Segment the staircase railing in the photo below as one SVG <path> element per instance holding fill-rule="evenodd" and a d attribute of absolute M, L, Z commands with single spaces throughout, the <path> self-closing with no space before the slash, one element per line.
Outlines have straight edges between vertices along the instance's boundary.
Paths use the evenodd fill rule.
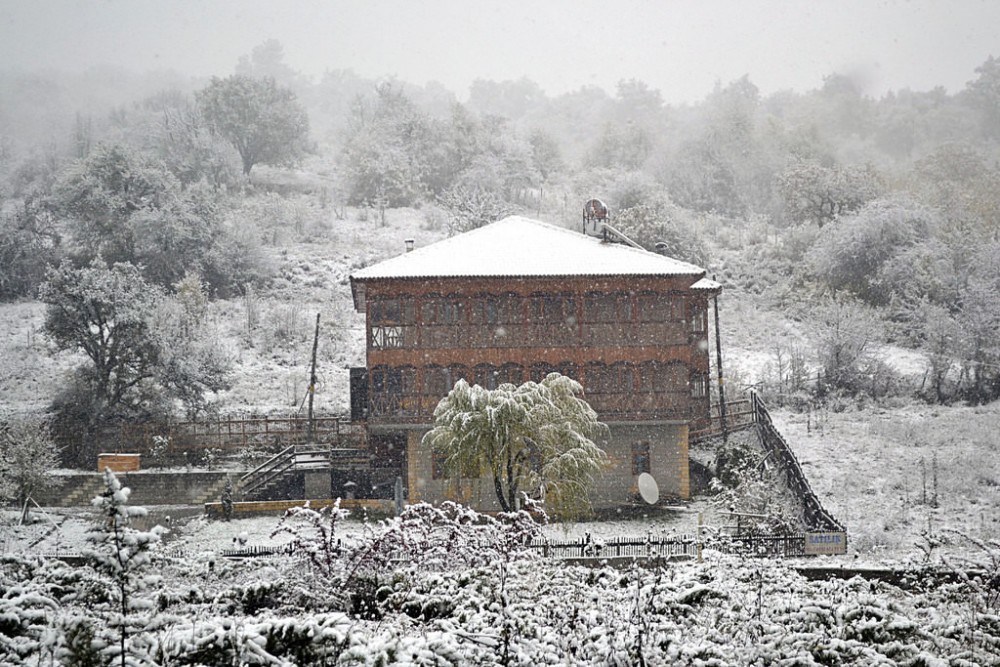
<path fill-rule="evenodd" d="M 241 477 L 240 488 L 244 498 L 250 497 L 286 475 L 299 470 L 364 466 L 369 464 L 368 452 L 358 448 L 331 447 L 312 445 L 291 445 L 280 452 L 256 468 Z"/>
<path fill-rule="evenodd" d="M 282 476 L 294 466 L 296 446 L 292 444 L 253 470 L 243 475 L 240 481 L 240 488 L 243 496 L 247 497 L 266 486 L 272 481 Z"/>
<path fill-rule="evenodd" d="M 784 438 L 774 425 L 766 407 L 756 392 L 751 392 L 751 400 L 754 422 L 757 426 L 760 439 L 769 461 L 775 461 L 783 474 L 789 488 L 799 499 L 802 505 L 804 523 L 809 531 L 845 531 L 844 526 L 825 510 L 820 501 L 809 485 L 799 462 Z"/>

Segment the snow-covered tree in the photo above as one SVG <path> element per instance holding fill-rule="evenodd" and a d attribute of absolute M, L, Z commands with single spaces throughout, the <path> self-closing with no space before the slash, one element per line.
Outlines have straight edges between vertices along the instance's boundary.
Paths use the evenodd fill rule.
<path fill-rule="evenodd" d="M 374 100 L 360 95 L 352 102 L 348 124 L 343 136 L 341 158 L 349 203 L 382 206 L 410 206 L 428 190 L 425 180 L 431 170 L 430 159 L 436 152 L 436 146 L 440 143 L 428 118 L 416 108 L 397 86 L 387 81 L 377 87 Z"/>
<path fill-rule="evenodd" d="M 160 351 L 150 331 L 149 316 L 162 296 L 159 290 L 145 281 L 136 267 L 129 263 L 117 264 L 110 268 L 97 261 L 90 266 L 78 270 L 67 263 L 50 273 L 47 282 L 40 288 L 40 299 L 48 305 L 44 329 L 60 349 L 84 351 L 91 363 L 83 369 L 83 381 L 92 393 L 92 404 L 99 414 L 98 418 L 122 411 L 127 413 L 139 407 L 143 399 L 143 386 L 153 378 Z"/>
<path fill-rule="evenodd" d="M 117 652 L 121 666 L 125 667 L 130 652 L 128 642 L 130 633 L 141 628 L 135 613 L 150 610 L 153 605 L 152 600 L 142 599 L 141 594 L 150 584 L 146 571 L 151 561 L 150 552 L 160 541 L 165 529 L 159 526 L 149 531 L 136 530 L 129 525 L 132 518 L 146 516 L 146 509 L 127 505 L 131 489 L 122 486 L 110 468 L 105 470 L 105 492 L 93 499 L 92 504 L 98 511 L 101 522 L 89 537 L 93 547 L 83 553 L 91 565 L 107 580 L 110 597 L 108 610 L 110 626 L 116 628 L 118 633 L 117 651 L 108 646 L 109 655 Z"/>
<path fill-rule="evenodd" d="M 528 382 L 518 386 L 504 384 L 492 391 L 460 380 L 435 409 L 435 427 L 424 436 L 423 442 L 443 454 L 452 473 L 461 476 L 491 475 L 499 504 L 506 512 L 516 510 L 521 492 L 539 493 L 555 514 L 576 512 L 588 505 L 588 491 L 594 476 L 605 463 L 606 454 L 596 442 L 607 437 L 607 426 L 598 421 L 596 412 L 581 397 L 583 389 L 574 379 L 552 372 L 540 383 Z"/>
<path fill-rule="evenodd" d="M 58 448 L 53 441 L 47 423 L 39 419 L 20 417 L 0 418 L 0 500 L 15 499 L 22 512 L 22 521 L 28 517 L 29 503 L 35 493 L 58 483 L 57 479 L 51 475 L 51 471 L 58 466 Z"/>
<path fill-rule="evenodd" d="M 248 176 L 255 164 L 285 165 L 296 162 L 306 151 L 309 128 L 308 116 L 292 91 L 278 85 L 273 78 L 256 79 L 245 75 L 237 74 L 224 79 L 213 78 L 209 85 L 196 93 L 196 99 L 203 117 L 211 129 L 231 143 L 239 153 L 242 160 L 244 176 Z"/>
<path fill-rule="evenodd" d="M 793 164 L 777 177 L 777 189 L 784 204 L 786 218 L 790 221 L 797 222 L 815 221 L 820 227 L 840 216 L 858 210 L 866 203 L 878 197 L 883 188 L 880 177 L 871 164 L 842 167 L 838 166 L 829 167 L 810 160 L 800 160 Z"/>
<path fill-rule="evenodd" d="M 842 218 L 837 224 L 825 227 L 813 247 L 805 257 L 810 271 L 824 282 L 830 289 L 847 291 L 873 305 L 886 305 L 894 291 L 902 292 L 903 288 L 888 279 L 904 279 L 911 284 L 921 267 L 911 262 L 911 275 L 900 275 L 898 267 L 887 276 L 881 274 L 894 258 L 933 233 L 937 226 L 937 220 L 932 210 L 904 199 L 881 199 L 867 204 L 855 214 Z"/>
<path fill-rule="evenodd" d="M 85 158 L 70 166 L 54 186 L 46 204 L 59 222 L 69 233 L 70 251 L 80 264 L 99 258 L 107 263 L 128 262 L 142 267 L 143 277 L 165 287 L 181 279 L 186 270 L 200 264 L 208 250 L 213 246 L 216 231 L 211 195 L 196 189 L 184 189 L 162 160 L 128 144 L 100 144 Z"/>
<path fill-rule="evenodd" d="M 824 384 L 819 390 L 841 390 L 852 394 L 861 391 L 864 387 L 866 375 L 870 375 L 870 364 L 873 345 L 882 338 L 883 326 L 877 311 L 857 301 L 843 298 L 822 301 L 812 310 L 819 360 L 823 368 Z"/>

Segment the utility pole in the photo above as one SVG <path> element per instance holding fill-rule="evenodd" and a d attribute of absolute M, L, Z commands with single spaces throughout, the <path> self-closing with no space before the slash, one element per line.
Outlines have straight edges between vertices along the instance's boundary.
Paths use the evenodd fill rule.
<path fill-rule="evenodd" d="M 311 442 L 315 439 L 315 427 L 313 407 L 314 403 L 314 396 L 317 379 L 316 371 L 317 359 L 318 339 L 320 323 L 320 313 L 317 313 L 311 363 L 311 371 L 308 392 L 308 437 Z"/>
<path fill-rule="evenodd" d="M 721 337 L 719 323 L 718 290 L 716 292 L 713 298 L 713 304 L 715 327 L 715 332 L 717 359 L 717 369 L 720 413 L 722 433 L 724 443 L 728 442 L 727 411 L 724 392 L 724 384 L 721 349 Z M 715 275 L 713 275 L 713 282 L 715 279 Z"/>

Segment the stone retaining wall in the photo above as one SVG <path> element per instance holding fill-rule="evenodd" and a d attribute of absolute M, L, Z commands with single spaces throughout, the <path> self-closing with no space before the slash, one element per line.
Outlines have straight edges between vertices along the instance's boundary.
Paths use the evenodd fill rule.
<path fill-rule="evenodd" d="M 235 485 L 242 472 L 164 472 L 140 471 L 129 473 L 118 473 L 117 477 L 122 484 L 132 490 L 128 504 L 144 506 L 169 505 L 199 505 L 220 500 L 227 474 L 231 474 Z M 61 507 L 88 506 L 93 498 L 104 491 L 103 473 L 70 473 L 57 476 L 63 481 L 62 485 L 36 495 L 35 502 L 44 507 Z"/>

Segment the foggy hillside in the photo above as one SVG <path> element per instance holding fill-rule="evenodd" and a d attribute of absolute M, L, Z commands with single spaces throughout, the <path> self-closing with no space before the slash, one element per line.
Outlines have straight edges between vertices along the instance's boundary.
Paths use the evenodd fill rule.
<path fill-rule="evenodd" d="M 991 402 L 1000 391 L 996 336 L 1000 316 L 996 86 L 1000 62 L 989 57 L 961 92 L 899 90 L 871 98 L 848 76 L 831 73 L 818 90 L 761 95 L 750 75 L 722 84 L 696 105 L 672 106 L 641 80 L 621 80 L 613 94 L 592 86 L 552 97 L 531 80 L 475 80 L 464 103 L 438 83 L 416 86 L 395 79 L 367 80 L 347 70 L 328 71 L 321 79 L 304 77 L 285 64 L 282 45 L 273 39 L 256 46 L 229 71 L 207 79 L 102 67 L 79 74 L 5 71 L 0 76 L 0 178 L 0 297 L 14 306 L 10 345 L 31 343 L 40 368 L 59 366 L 58 373 L 26 397 L 15 393 L 20 380 L 8 375 L 7 404 L 35 410 L 72 402 L 89 380 L 61 376 L 78 341 L 54 342 L 42 333 L 44 308 L 30 306 L 55 266 L 65 271 L 124 262 L 140 268 L 154 334 L 171 342 L 184 376 L 167 379 L 153 371 L 136 386 L 136 396 L 93 407 L 110 417 L 148 417 L 159 411 L 193 415 L 294 405 L 303 373 L 274 368 L 273 392 L 228 402 L 227 393 L 246 364 L 302 365 L 288 350 L 306 343 L 308 324 L 292 312 L 330 309 L 330 357 L 340 375 L 362 350 L 354 316 L 346 299 L 346 276 L 352 269 L 399 252 L 402 238 L 417 235 L 426 243 L 518 212 L 573 227 L 583 201 L 598 196 L 610 205 L 616 225 L 648 248 L 665 242 L 665 253 L 703 266 L 725 285 L 723 333 L 735 355 L 734 380 L 783 397 L 904 397 L 936 402 Z M 191 318 L 182 327 L 169 327 L 171 308 Z M 60 295 L 42 289 L 42 301 L 53 304 Z"/>

